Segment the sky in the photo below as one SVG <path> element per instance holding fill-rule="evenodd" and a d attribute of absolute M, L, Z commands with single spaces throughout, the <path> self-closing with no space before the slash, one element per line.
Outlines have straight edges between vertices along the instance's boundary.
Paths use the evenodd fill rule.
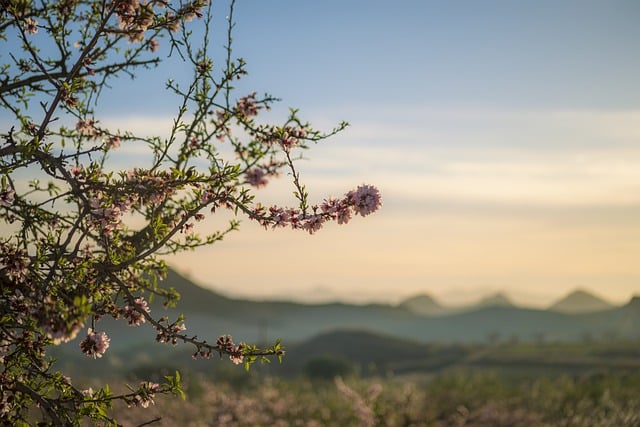
<path fill-rule="evenodd" d="M 257 298 L 292 297 L 310 301 L 330 300 L 395 302 L 414 293 L 429 293 L 445 303 L 462 304 L 496 291 L 504 291 L 519 303 L 542 306 L 578 287 L 586 289 L 619 303 L 640 292 L 640 263 L 636 262 L 640 241 L 640 56 L 640 4 L 634 1 L 459 1 L 365 1 L 343 2 L 239 1 L 234 17 L 237 22 L 234 53 L 247 59 L 250 74 L 245 85 L 280 96 L 285 107 L 296 106 L 309 121 L 326 130 L 342 119 L 351 122 L 348 131 L 312 149 L 300 169 L 317 201 L 329 194 L 338 195 L 364 181 L 379 186 L 385 203 L 378 213 L 343 226 L 329 227 L 316 235 L 265 232 L 251 223 L 219 246 L 180 258 L 180 267 L 202 283 L 232 294 Z"/>
<path fill-rule="evenodd" d="M 200 284 L 232 296 L 265 299 L 395 303 L 416 293 L 428 293 L 445 304 L 465 304 L 497 291 L 505 292 L 517 303 L 541 307 L 579 287 L 619 304 L 640 293 L 640 167 L 640 4 L 636 1 L 452 1 L 408 0 L 400 2 L 369 0 L 307 2 L 238 0 L 235 11 L 234 55 L 247 60 L 249 73 L 237 89 L 272 94 L 283 99 L 265 120 L 282 118 L 288 107 L 300 108 L 302 118 L 327 131 L 344 119 L 351 124 L 346 131 L 312 148 L 298 168 L 316 203 L 330 195 L 339 196 L 365 182 L 379 187 L 384 205 L 377 213 L 342 226 L 331 224 L 313 236 L 298 231 L 266 231 L 245 219 L 240 230 L 218 245 L 177 256 L 168 262 Z M 141 96 L 122 102 L 107 103 L 102 121 L 143 130 L 169 124 L 175 105 Z M 157 91 L 170 74 L 182 71 L 177 65 L 114 88 L 115 100 L 132 90 Z M 293 202 L 290 185 L 285 177 L 258 195 L 266 200 Z M 227 11 L 222 6 L 218 18 L 222 29 Z"/>

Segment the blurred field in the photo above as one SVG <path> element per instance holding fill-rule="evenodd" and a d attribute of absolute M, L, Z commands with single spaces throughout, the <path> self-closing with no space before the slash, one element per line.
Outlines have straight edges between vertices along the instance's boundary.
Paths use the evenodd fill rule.
<path fill-rule="evenodd" d="M 139 425 L 155 419 L 154 426 L 552 426 L 640 426 L 640 346 L 636 343 L 596 344 L 516 344 L 441 347 L 436 355 L 457 355 L 447 364 L 432 364 L 427 355 L 423 364 L 413 363 L 413 369 L 388 370 L 383 375 L 371 362 L 367 367 L 344 355 L 320 355 L 311 359 L 293 375 L 281 375 L 287 368 L 287 357 L 282 367 L 259 366 L 247 373 L 242 368 L 218 361 L 207 361 L 207 369 L 192 366 L 183 371 L 187 401 L 159 396 L 155 405 L 147 409 L 115 407 L 121 420 L 125 425 Z M 133 383 L 139 379 L 158 379 L 165 361 L 159 360 L 141 369 L 127 372 L 127 380 Z"/>
<path fill-rule="evenodd" d="M 378 426 L 617 426 L 640 426 L 640 375 L 598 374 L 576 377 L 565 375 L 553 378 L 545 377 L 532 380 L 509 381 L 494 373 L 455 371 L 429 378 L 350 378 L 331 381 L 312 381 L 308 379 L 285 380 L 273 378 L 242 379 L 238 382 L 216 382 L 189 378 L 186 402 L 164 398 L 157 401 L 155 406 L 145 410 L 135 409 L 122 411 L 121 416 L 126 425 L 138 425 L 148 420 L 162 418 L 153 425 L 170 426 Z"/>
<path fill-rule="evenodd" d="M 506 306 L 482 306 L 447 314 L 427 315 L 414 312 L 425 299 L 415 300 L 412 307 L 376 305 L 360 306 L 341 304 L 304 305 L 287 302 L 264 302 L 233 300 L 200 287 L 173 272 L 170 282 L 182 295 L 181 305 L 191 332 L 210 337 L 213 329 L 233 333 L 234 337 L 268 345 L 273 336 L 282 338 L 287 352 L 282 364 L 254 365 L 249 373 L 225 360 L 192 360 L 193 347 L 156 344 L 149 327 L 134 328 L 106 319 L 100 322 L 113 341 L 104 357 L 95 361 L 80 354 L 77 341 L 53 348 L 51 354 L 58 359 L 57 367 L 74 378 L 78 387 L 96 387 L 105 381 L 112 385 L 162 380 L 162 376 L 179 370 L 184 378 L 187 401 L 158 396 L 155 406 L 145 409 L 114 408 L 124 425 L 183 426 L 580 426 L 611 427 L 640 426 L 640 296 L 621 307 L 600 307 L 598 311 L 571 313 Z"/>

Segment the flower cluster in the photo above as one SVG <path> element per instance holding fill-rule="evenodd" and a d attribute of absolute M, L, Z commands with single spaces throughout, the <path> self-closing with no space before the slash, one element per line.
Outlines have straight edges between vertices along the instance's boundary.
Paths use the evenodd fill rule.
<path fill-rule="evenodd" d="M 143 313 L 150 313 L 150 310 L 146 301 L 143 297 L 139 297 L 135 299 L 133 304 L 125 306 L 122 312 L 125 319 L 127 319 L 129 326 L 139 326 L 146 321 L 145 317 Z"/>
<path fill-rule="evenodd" d="M 152 38 L 148 40 L 147 45 L 147 49 L 152 52 L 156 52 L 158 50 L 159 46 L 159 42 L 156 38 Z"/>
<path fill-rule="evenodd" d="M 108 348 L 110 344 L 110 340 L 105 332 L 100 332 L 96 333 L 92 328 L 89 328 L 86 338 L 80 343 L 80 347 L 82 352 L 88 356 L 94 358 L 101 358 Z"/>
<path fill-rule="evenodd" d="M 144 3 L 137 0 L 121 0 L 116 3 L 116 12 L 119 22 L 119 28 L 126 32 L 131 41 L 141 41 L 144 33 L 153 23 L 155 15 L 154 9 L 152 3 Z"/>
<path fill-rule="evenodd" d="M 22 248 L 19 248 L 14 245 L 7 243 L 0 243 L 0 273 L 5 273 L 9 279 L 18 283 L 23 283 L 28 279 L 29 271 L 30 259 L 26 250 Z"/>
<path fill-rule="evenodd" d="M 357 213 L 364 217 L 374 212 L 381 207 L 381 197 L 378 189 L 373 186 L 364 184 L 360 186 L 354 191 L 349 192 L 347 195 L 349 203 Z"/>
<path fill-rule="evenodd" d="M 97 138 L 101 132 L 96 128 L 96 124 L 94 120 L 90 118 L 86 119 L 81 119 L 76 123 L 75 127 L 78 132 L 82 135 L 87 136 L 91 138 Z"/>
<path fill-rule="evenodd" d="M 248 120 L 257 115 L 259 110 L 263 108 L 263 106 L 258 104 L 256 100 L 256 91 L 246 96 L 240 98 L 237 102 L 233 112 L 236 117 L 243 120 Z"/>
<path fill-rule="evenodd" d="M 157 383 L 144 381 L 140 383 L 140 387 L 137 391 L 132 398 L 128 399 L 127 402 L 130 407 L 133 406 L 145 408 L 148 408 L 150 404 L 155 404 L 153 399 L 156 393 L 160 391 L 160 385 Z"/>
<path fill-rule="evenodd" d="M 37 20 L 30 17 L 29 17 L 25 19 L 24 28 L 27 33 L 32 35 L 37 33 L 38 31 L 38 22 Z"/>
<path fill-rule="evenodd" d="M 186 329 L 186 327 L 181 319 L 169 324 L 167 317 L 163 317 L 158 320 L 159 325 L 165 323 L 164 327 L 163 325 L 156 327 L 157 336 L 156 334 L 156 341 L 162 343 L 170 343 L 175 346 L 178 341 L 178 335 Z"/>
<path fill-rule="evenodd" d="M 330 218 L 337 221 L 338 224 L 345 224 L 349 222 L 352 216 L 352 210 L 348 196 L 347 198 L 340 200 L 333 197 L 324 200 L 320 207 L 322 213 L 326 215 Z"/>
<path fill-rule="evenodd" d="M 235 345 L 232 339 L 231 335 L 222 335 L 217 339 L 216 344 L 220 353 L 220 357 L 224 353 L 228 354 L 232 363 L 237 364 L 235 365 L 241 364 L 244 360 L 244 355 L 243 351 L 246 345 L 242 342 L 236 345 Z"/>
<path fill-rule="evenodd" d="M 35 317 L 38 318 L 40 326 L 45 333 L 47 338 L 51 339 L 54 345 L 57 345 L 71 341 L 76 338 L 76 337 L 84 325 L 83 321 L 79 319 L 75 319 L 70 322 L 67 320 L 55 315 L 48 310 L 39 312 Z"/>
<path fill-rule="evenodd" d="M 110 136 L 104 141 L 106 150 L 107 149 L 115 149 L 119 148 L 121 144 L 121 140 L 119 136 L 117 135 L 113 135 L 111 136 Z"/>
<path fill-rule="evenodd" d="M 257 188 L 263 187 L 267 185 L 268 181 L 266 178 L 267 175 L 263 169 L 258 167 L 254 167 L 250 169 L 245 173 L 246 180 L 249 184 Z"/>
<path fill-rule="evenodd" d="M 175 191 L 173 187 L 169 185 L 173 180 L 171 173 L 167 171 L 159 172 L 153 172 L 137 168 L 127 172 L 127 184 L 133 187 L 138 198 L 142 203 L 158 204 L 162 202 L 172 195 Z"/>
<path fill-rule="evenodd" d="M 76 108 L 78 104 L 79 100 L 77 96 L 75 96 L 69 87 L 65 85 L 63 85 L 59 92 L 61 100 L 70 108 Z"/>
<path fill-rule="evenodd" d="M 321 205 L 312 207 L 313 212 L 309 213 L 296 209 L 273 206 L 267 209 L 259 205 L 253 211 L 251 218 L 257 220 L 265 227 L 277 228 L 289 226 L 294 229 L 303 229 L 312 234 L 321 229 L 325 222 L 334 220 L 341 224 L 346 224 L 352 217 L 353 213 L 366 216 L 380 208 L 382 204 L 379 191 L 376 187 L 364 184 L 349 192 L 340 200 L 333 198 L 326 199 Z"/>
<path fill-rule="evenodd" d="M 89 202 L 91 218 L 90 216 L 92 226 L 98 226 L 107 236 L 120 225 L 123 210 L 120 206 L 104 207 L 103 202 L 107 201 L 100 196 L 90 198 Z"/>
<path fill-rule="evenodd" d="M 300 141 L 307 137 L 307 131 L 305 127 L 297 126 L 291 126 L 277 127 L 273 126 L 268 130 L 264 139 L 264 143 L 267 145 L 279 144 L 286 153 L 291 152 L 294 148 L 300 144 Z"/>
<path fill-rule="evenodd" d="M 7 187 L 7 188 L 1 191 L 0 192 L 0 206 L 8 207 L 12 205 L 14 201 L 15 197 L 15 191 L 12 189 Z"/>
<path fill-rule="evenodd" d="M 166 28 L 170 31 L 175 32 L 180 29 L 180 18 L 190 23 L 195 17 L 202 18 L 202 10 L 208 2 L 201 0 L 197 0 L 183 4 L 177 13 L 169 12 L 163 17 L 158 16 L 155 7 L 162 9 L 166 7 L 168 2 L 164 0 L 147 1 L 133 0 L 120 0 L 116 2 L 116 13 L 119 23 L 120 30 L 126 33 L 130 41 L 139 42 L 143 40 L 145 31 L 151 29 L 154 25 L 154 21 Z"/>

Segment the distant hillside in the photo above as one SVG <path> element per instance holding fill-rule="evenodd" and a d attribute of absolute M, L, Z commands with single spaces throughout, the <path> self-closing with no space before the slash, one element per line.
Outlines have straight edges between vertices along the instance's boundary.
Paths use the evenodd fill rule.
<path fill-rule="evenodd" d="M 421 294 L 408 298 L 400 303 L 398 307 L 415 314 L 426 316 L 458 314 L 487 307 L 515 307 L 515 304 L 503 293 L 499 292 L 484 297 L 478 301 L 469 305 L 463 306 L 450 307 L 442 305 L 436 301 L 433 297 L 427 294 Z"/>
<path fill-rule="evenodd" d="M 513 307 L 514 305 L 512 302 L 504 293 L 499 292 L 482 298 L 479 302 L 473 306 L 477 308 L 486 307 Z"/>
<path fill-rule="evenodd" d="M 614 307 L 613 305 L 601 298 L 584 290 L 575 290 L 549 307 L 550 312 L 551 311 L 574 314 L 595 312 L 610 309 Z"/>
<path fill-rule="evenodd" d="M 412 313 L 422 315 L 437 315 L 445 312 L 445 308 L 440 305 L 434 298 L 426 294 L 420 294 L 406 299 L 399 304 L 398 307 L 406 310 Z"/>
<path fill-rule="evenodd" d="M 391 372 L 398 373 L 420 370 L 433 371 L 442 369 L 467 357 L 469 351 L 467 347 L 458 345 L 448 346 L 421 343 L 392 336 L 379 334 L 361 330 L 336 330 L 315 336 L 304 342 L 287 346 L 286 362 L 279 371 L 291 373 L 301 372 L 310 361 L 321 359 L 347 360 L 356 364 L 361 374 L 387 374 Z"/>
<path fill-rule="evenodd" d="M 384 375 L 417 372 L 440 372 L 446 369 L 457 367 L 489 368 L 493 371 L 498 370 L 510 371 L 518 375 L 528 372 L 564 373 L 606 369 L 637 370 L 640 366 L 640 353 L 635 343 L 591 344 L 587 343 L 575 344 L 540 343 L 533 345 L 516 343 L 495 345 L 476 345 L 454 344 L 444 345 L 420 343 L 391 336 L 355 330 L 340 330 L 317 335 L 304 342 L 288 346 L 284 365 L 272 365 L 273 372 L 285 375 L 295 375 L 305 371 L 314 361 L 323 360 L 349 361 L 361 375 Z"/>
<path fill-rule="evenodd" d="M 492 344 L 498 349 L 504 344 L 531 343 L 550 345 L 557 343 L 637 342 L 640 338 L 640 296 L 635 297 L 625 306 L 595 312 L 574 314 L 509 306 L 492 305 L 434 316 L 418 315 L 403 308 L 386 305 L 315 304 L 308 305 L 289 302 L 251 301 L 229 298 L 196 285 L 175 272 L 170 272 L 164 285 L 173 287 L 183 295 L 177 309 L 165 310 L 156 302 L 151 307 L 154 317 L 167 316 L 173 320 L 180 312 L 186 315 L 187 333 L 212 342 L 221 334 L 232 334 L 235 340 L 258 344 L 271 344 L 278 338 L 282 339 L 287 349 L 287 366 L 299 373 L 313 357 L 335 357 L 354 361 L 361 369 L 377 373 L 439 370 L 449 363 L 466 363 L 469 345 Z M 129 327 L 126 321 L 113 319 L 107 316 L 96 324 L 96 328 L 105 331 L 111 339 L 109 355 L 85 369 L 115 370 L 124 373 L 129 366 L 141 366 L 149 361 L 172 360 L 177 357 L 176 351 L 187 352 L 194 351 L 188 345 L 175 348 L 155 342 L 155 329 L 147 323 L 139 327 Z M 78 350 L 79 336 L 76 340 L 56 347 L 51 353 L 55 356 L 63 356 L 69 367 L 86 358 Z M 498 364 L 505 364 L 499 352 L 491 358 Z"/>
<path fill-rule="evenodd" d="M 632 298 L 623 308 L 630 311 L 636 311 L 634 310 L 640 311 L 640 295 L 636 295 L 632 297 Z"/>
<path fill-rule="evenodd" d="M 154 316 L 168 315 L 171 319 L 184 312 L 188 332 L 211 341 L 221 334 L 231 334 L 238 340 L 254 343 L 270 343 L 278 337 L 288 343 L 301 342 L 317 335 L 337 330 L 360 330 L 423 343 L 472 343 L 516 341 L 574 342 L 587 340 L 640 339 L 640 300 L 623 307 L 590 313 L 575 314 L 510 306 L 507 298 L 500 294 L 484 300 L 485 306 L 431 316 L 417 314 L 401 307 L 381 304 L 359 305 L 337 303 L 327 304 L 305 304 L 277 301 L 251 301 L 229 298 L 199 286 L 171 271 L 164 284 L 173 287 L 183 295 L 177 308 L 166 311 L 156 304 L 151 308 Z M 122 335 L 122 339 L 112 339 L 113 347 L 139 341 L 144 330 L 144 338 L 152 341 L 155 334 L 147 325 L 142 327 L 139 334 L 123 322 L 109 322 L 102 320 L 110 336 Z"/>

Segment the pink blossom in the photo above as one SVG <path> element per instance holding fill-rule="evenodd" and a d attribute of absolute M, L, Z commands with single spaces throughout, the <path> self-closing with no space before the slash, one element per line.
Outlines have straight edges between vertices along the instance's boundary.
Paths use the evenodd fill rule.
<path fill-rule="evenodd" d="M 352 214 L 352 210 L 348 200 L 339 200 L 332 197 L 323 202 L 320 207 L 321 211 L 332 219 L 337 220 L 338 224 L 346 224 L 351 218 Z"/>
<path fill-rule="evenodd" d="M 206 191 L 203 191 L 201 198 L 201 203 L 202 205 L 206 205 L 210 202 L 215 199 L 215 194 L 205 190 Z"/>
<path fill-rule="evenodd" d="M 293 229 L 297 229 L 301 227 L 301 225 L 302 215 L 298 209 L 290 209 L 289 211 L 290 217 L 289 221 L 292 228 Z"/>
<path fill-rule="evenodd" d="M 286 209 L 273 206 L 273 207 L 268 208 L 271 216 L 272 228 L 282 227 L 286 226 L 290 222 L 292 215 L 291 211 Z"/>
<path fill-rule="evenodd" d="M 134 405 L 139 406 L 143 408 L 148 408 L 150 404 L 155 404 L 153 398 L 155 397 L 155 393 L 159 391 L 160 385 L 156 383 L 148 382 L 141 382 L 139 393 L 134 397 Z"/>
<path fill-rule="evenodd" d="M 157 51 L 159 47 L 159 43 L 157 39 L 155 38 L 153 38 L 148 41 L 147 49 L 148 48 L 151 52 L 155 52 Z"/>
<path fill-rule="evenodd" d="M 133 406 L 145 408 L 148 408 L 150 404 L 155 404 L 153 399 L 155 395 L 160 389 L 160 385 L 156 383 L 144 381 L 140 383 L 140 387 L 136 393 L 132 398 L 127 400 L 127 403 L 129 407 Z"/>
<path fill-rule="evenodd" d="M 332 216 L 336 214 L 340 207 L 340 201 L 333 197 L 328 198 L 330 199 L 325 199 L 323 202 L 320 206 L 321 211 L 326 214 L 328 214 Z"/>
<path fill-rule="evenodd" d="M 237 102 L 234 110 L 236 115 L 243 119 L 249 119 L 257 115 L 262 106 L 258 105 L 256 101 L 256 92 L 251 93 L 251 94 L 241 98 Z"/>
<path fill-rule="evenodd" d="M 220 352 L 221 357 L 223 352 L 229 354 L 230 359 L 235 365 L 242 363 L 244 359 L 243 351 L 245 347 L 245 343 L 239 343 L 238 345 L 234 345 L 231 335 L 222 335 L 217 339 L 216 344 Z"/>
<path fill-rule="evenodd" d="M 245 174 L 248 183 L 258 188 L 266 186 L 268 181 L 265 177 L 266 175 L 264 171 L 260 168 L 255 167 L 248 170 Z"/>
<path fill-rule="evenodd" d="M 120 207 L 116 206 L 109 208 L 105 208 L 101 206 L 103 199 L 100 195 L 90 198 L 89 200 L 90 212 L 91 215 L 90 220 L 92 225 L 100 227 L 105 234 L 108 234 L 120 225 L 123 212 Z"/>
<path fill-rule="evenodd" d="M 25 249 L 3 244 L 4 245 L 0 245 L 0 265 L 3 265 L 0 269 L 5 271 L 8 277 L 12 280 L 18 283 L 22 283 L 27 280 L 29 273 L 29 267 L 31 262 L 27 252 Z"/>
<path fill-rule="evenodd" d="M 70 170 L 73 176 L 78 178 L 82 178 L 84 174 L 83 166 L 81 165 L 77 165 L 73 167 Z"/>
<path fill-rule="evenodd" d="M 123 316 L 127 319 L 129 326 L 138 326 L 145 322 L 146 320 L 142 312 L 150 313 L 150 310 L 146 301 L 141 297 L 139 297 L 134 300 L 134 304 L 130 306 L 128 305 L 124 307 L 123 312 Z"/>
<path fill-rule="evenodd" d="M 78 132 L 82 135 L 89 136 L 87 137 L 95 138 L 99 135 L 99 131 L 96 129 L 94 120 L 90 118 L 88 119 L 82 119 L 77 122 L 75 127 Z"/>
<path fill-rule="evenodd" d="M 241 343 L 236 346 L 233 349 L 229 354 L 230 360 L 236 365 L 240 364 L 244 361 L 244 357 L 243 353 L 244 345 L 245 344 Z"/>
<path fill-rule="evenodd" d="M 25 19 L 24 27 L 27 33 L 32 35 L 37 33 L 38 31 L 38 21 L 35 19 L 29 17 Z"/>
<path fill-rule="evenodd" d="M 347 195 L 349 202 L 353 207 L 356 213 L 357 213 L 364 217 L 377 210 L 381 205 L 381 197 L 378 189 L 372 185 L 363 184 L 354 191 L 350 191 Z"/>
<path fill-rule="evenodd" d="M 80 347 L 83 353 L 90 357 L 95 358 L 101 358 L 108 348 L 110 344 L 110 340 L 106 333 L 102 332 L 95 333 L 92 328 L 88 329 L 87 337 L 80 343 Z"/>
<path fill-rule="evenodd" d="M 200 144 L 197 137 L 195 136 L 191 136 L 189 139 L 189 148 L 193 150 L 198 149 L 200 145 Z"/>
<path fill-rule="evenodd" d="M 216 346 L 222 351 L 229 352 L 233 351 L 234 346 L 233 341 L 231 335 L 226 334 L 228 335 L 223 335 L 218 338 L 216 342 Z"/>
<path fill-rule="evenodd" d="M 156 341 L 163 343 L 170 343 L 175 346 L 178 341 L 178 335 L 185 330 L 186 330 L 186 326 L 182 323 L 176 322 L 164 328 L 162 327 L 157 327 L 156 330 L 157 330 Z M 163 317 L 158 321 L 160 322 L 167 321 L 167 319 Z"/>
<path fill-rule="evenodd" d="M 115 149 L 119 148 L 121 144 L 121 140 L 119 136 L 115 135 L 116 136 L 110 136 L 105 143 L 106 149 Z"/>
<path fill-rule="evenodd" d="M 167 14 L 167 29 L 172 32 L 177 32 L 180 28 L 180 22 L 173 12 L 171 12 Z"/>
<path fill-rule="evenodd" d="M 0 191 L 0 206 L 4 206 L 7 207 L 12 205 L 14 201 L 15 196 L 15 192 L 14 190 L 10 188 L 3 189 L 5 190 Z"/>
<path fill-rule="evenodd" d="M 299 144 L 301 139 L 306 138 L 306 130 L 302 128 L 298 127 L 295 128 L 291 127 L 286 127 L 283 132 L 281 136 L 280 141 L 282 147 L 284 151 L 289 152 Z"/>
<path fill-rule="evenodd" d="M 57 345 L 71 341 L 76 338 L 81 328 L 85 325 L 78 321 L 74 322 L 70 330 L 64 325 L 59 321 L 50 321 L 42 326 L 42 327 L 47 337 L 52 340 L 54 345 Z"/>
<path fill-rule="evenodd" d="M 314 234 L 317 231 L 321 229 L 323 224 L 325 220 L 324 219 L 321 215 L 314 215 L 310 217 L 303 223 L 302 228 L 309 232 L 310 234 Z"/>

